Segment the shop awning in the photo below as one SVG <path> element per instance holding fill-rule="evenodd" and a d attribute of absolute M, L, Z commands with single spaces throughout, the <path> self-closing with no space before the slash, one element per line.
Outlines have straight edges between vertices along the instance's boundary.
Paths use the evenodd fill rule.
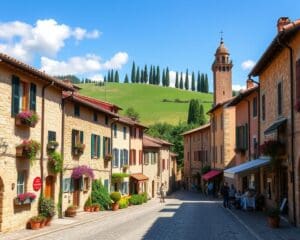
<path fill-rule="evenodd" d="M 216 170 L 212 170 L 208 172 L 203 175 L 202 178 L 207 181 L 217 176 L 222 173 L 222 171 Z"/>
<path fill-rule="evenodd" d="M 272 123 L 264 132 L 265 136 L 266 135 L 273 133 L 275 131 L 281 126 L 285 124 L 286 124 L 287 120 L 287 118 L 282 118 Z"/>
<path fill-rule="evenodd" d="M 145 175 L 141 173 L 137 173 L 135 174 L 131 174 L 130 177 L 137 181 L 147 181 L 149 178 Z"/>
<path fill-rule="evenodd" d="M 265 158 L 261 158 L 259 159 L 253 160 L 239 165 L 234 167 L 230 168 L 224 170 L 224 177 L 233 178 L 234 178 L 234 175 L 237 174 L 250 170 L 258 168 L 269 164 L 270 160 L 271 159 Z"/>

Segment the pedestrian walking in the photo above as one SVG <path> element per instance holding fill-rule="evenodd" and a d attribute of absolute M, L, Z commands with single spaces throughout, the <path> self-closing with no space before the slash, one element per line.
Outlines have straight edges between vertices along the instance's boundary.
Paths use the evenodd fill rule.
<path fill-rule="evenodd" d="M 223 204 L 224 208 L 230 207 L 229 206 L 229 190 L 228 183 L 226 182 L 224 182 L 224 184 L 221 189 L 221 193 L 223 196 Z"/>
<path fill-rule="evenodd" d="M 164 183 L 162 183 L 160 187 L 160 202 L 165 202 L 165 196 L 164 187 Z"/>
<path fill-rule="evenodd" d="M 208 191 L 208 195 L 214 196 L 213 195 L 213 190 L 214 186 L 213 182 L 209 182 L 207 187 Z"/>
<path fill-rule="evenodd" d="M 229 209 L 233 203 L 234 205 L 235 200 L 236 188 L 235 190 L 234 184 L 231 184 L 229 191 Z"/>

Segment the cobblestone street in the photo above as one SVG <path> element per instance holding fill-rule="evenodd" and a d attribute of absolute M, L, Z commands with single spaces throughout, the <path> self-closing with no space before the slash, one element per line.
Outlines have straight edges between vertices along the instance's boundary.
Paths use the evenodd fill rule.
<path fill-rule="evenodd" d="M 103 240 L 110 239 L 161 239 L 165 240 L 170 239 L 203 239 L 220 240 L 224 239 L 228 240 L 241 239 L 245 240 L 256 239 L 254 234 L 252 234 L 230 214 L 227 210 L 222 208 L 220 202 L 207 200 L 197 193 L 181 192 L 177 192 L 167 199 L 165 204 L 159 203 L 159 200 L 152 200 L 141 206 L 132 207 L 116 212 L 110 212 L 104 217 L 88 223 L 84 223 L 76 226 L 69 226 L 64 229 L 37 237 L 30 236 L 25 239 L 37 239 L 44 240 L 53 239 L 57 240 L 70 239 L 99 239 Z M 27 232 L 36 233 L 31 230 L 22 230 Z M 5 239 L 15 239 L 13 238 L 4 238 Z"/>

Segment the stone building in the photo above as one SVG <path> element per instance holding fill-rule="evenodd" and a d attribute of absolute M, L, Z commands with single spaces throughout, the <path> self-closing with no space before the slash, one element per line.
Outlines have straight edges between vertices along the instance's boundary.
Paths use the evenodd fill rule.
<path fill-rule="evenodd" d="M 210 145 L 211 144 L 210 139 L 210 130 L 211 124 L 207 124 L 202 126 L 188 131 L 183 133 L 184 151 L 184 176 L 187 189 L 193 189 L 193 188 L 197 189 L 203 186 L 203 181 L 201 181 L 201 174 L 204 167 L 210 166 L 211 162 Z"/>
<path fill-rule="evenodd" d="M 276 161 L 271 161 L 270 166 L 266 166 L 261 174 L 261 184 L 263 188 L 267 206 L 276 205 L 282 207 L 282 211 L 287 213 L 289 220 L 300 227 L 300 159 L 300 150 L 298 146 L 300 145 L 300 117 L 299 113 L 300 85 L 300 20 L 292 21 L 285 17 L 281 17 L 277 23 L 277 33 L 272 41 L 254 67 L 250 73 L 250 76 L 259 77 L 260 89 L 260 133 L 261 145 L 266 141 L 272 140 L 279 145 L 282 151 L 277 153 Z M 279 168 L 276 167 L 277 171 L 271 167 L 275 164 L 279 164 Z"/>
<path fill-rule="evenodd" d="M 62 136 L 61 134 L 63 113 L 61 107 L 62 91 L 67 90 L 74 91 L 74 89 L 50 76 L 31 67 L 13 58 L 1 53 L 0 56 L 0 99 L 1 105 L 0 126 L 1 126 L 0 139 L 0 231 L 3 232 L 24 228 L 29 218 L 37 214 L 37 200 L 40 194 L 47 190 L 47 179 L 53 178 L 55 182 L 54 189 L 50 196 L 55 200 L 58 200 L 59 182 L 58 177 L 47 169 L 48 158 L 47 153 L 47 141 L 55 136 L 58 146 L 57 151 L 61 152 Z M 16 147 L 24 142 L 25 146 L 27 140 L 33 140 L 40 144 L 40 152 L 30 160 L 25 148 L 17 148 L 21 151 L 17 151 Z M 33 113 L 38 115 L 38 120 L 35 125 L 21 119 L 24 119 Z M 35 195 L 36 199 L 30 198 L 30 192 Z M 22 202 L 22 196 L 27 199 Z"/>
<path fill-rule="evenodd" d="M 64 110 L 64 124 L 63 128 L 64 142 L 64 166 L 63 183 L 62 212 L 70 205 L 75 205 L 82 209 L 86 200 L 91 195 L 91 188 L 92 178 L 89 174 L 84 172 L 84 167 L 93 170 L 95 180 L 100 178 L 108 190 L 110 186 L 111 168 L 111 159 L 106 158 L 113 153 L 111 150 L 112 143 L 111 126 L 118 115 L 101 107 L 101 104 L 94 99 L 89 99 L 77 93 L 73 93 L 65 92 L 63 100 Z M 81 169 L 81 176 L 75 176 L 74 171 Z"/>

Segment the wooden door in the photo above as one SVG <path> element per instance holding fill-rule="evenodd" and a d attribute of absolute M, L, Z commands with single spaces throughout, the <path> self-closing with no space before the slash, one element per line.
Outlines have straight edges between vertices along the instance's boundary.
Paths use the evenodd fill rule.
<path fill-rule="evenodd" d="M 54 177 L 52 176 L 47 176 L 46 179 L 45 193 L 44 194 L 46 198 L 49 198 L 54 199 Z"/>
<path fill-rule="evenodd" d="M 3 197 L 4 187 L 1 177 L 0 178 L 0 233 L 2 230 L 2 223 L 3 207 Z"/>
<path fill-rule="evenodd" d="M 80 179 L 74 179 L 74 185 L 73 200 L 73 205 L 78 206 L 80 205 Z"/>

